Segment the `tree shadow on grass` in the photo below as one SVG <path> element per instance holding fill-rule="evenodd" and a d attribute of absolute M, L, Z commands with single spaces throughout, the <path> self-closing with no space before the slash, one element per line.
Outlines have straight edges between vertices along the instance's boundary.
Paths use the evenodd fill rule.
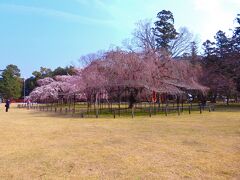
<path fill-rule="evenodd" d="M 60 119 L 58 118 L 65 119 L 84 119 L 82 120 L 87 119 L 93 119 L 93 118 L 97 119 L 96 115 L 92 114 L 90 114 L 84 113 L 84 114 L 77 112 L 79 113 L 74 113 L 74 114 L 70 112 L 67 113 L 63 112 L 62 113 L 60 112 L 43 111 L 41 111 L 33 110 L 29 109 L 31 110 L 26 110 L 29 111 L 32 116 L 37 117 L 44 117 L 55 118 Z M 109 114 L 110 115 L 100 115 L 98 116 L 99 120 L 101 118 L 106 118 L 113 119 L 113 116 Z"/>

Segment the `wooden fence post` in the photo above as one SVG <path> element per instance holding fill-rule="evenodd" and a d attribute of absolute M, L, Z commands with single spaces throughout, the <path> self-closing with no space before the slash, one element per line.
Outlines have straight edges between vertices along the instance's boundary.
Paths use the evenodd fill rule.
<path fill-rule="evenodd" d="M 165 106 L 165 116 L 167 116 L 167 106 Z"/>
<path fill-rule="evenodd" d="M 149 117 L 151 117 L 152 116 L 151 107 L 150 105 L 149 107 Z"/>
<path fill-rule="evenodd" d="M 75 113 L 75 109 L 73 107 L 72 111 L 72 115 L 73 117 Z"/>
<path fill-rule="evenodd" d="M 134 107 L 132 107 L 132 118 L 134 118 Z"/>
<path fill-rule="evenodd" d="M 118 113 L 120 118 L 120 112 L 121 114 L 120 110 L 121 106 L 120 108 L 121 105 L 119 100 L 118 109 L 119 112 Z"/>
<path fill-rule="evenodd" d="M 98 118 L 99 114 L 98 107 L 96 109 L 96 118 Z M 98 105 L 97 104 L 97 106 L 98 106 Z"/>

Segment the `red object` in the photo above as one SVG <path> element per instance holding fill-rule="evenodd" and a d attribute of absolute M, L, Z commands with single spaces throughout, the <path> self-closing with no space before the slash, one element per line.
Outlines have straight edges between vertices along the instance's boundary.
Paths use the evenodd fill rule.
<path fill-rule="evenodd" d="M 153 91 L 152 98 L 152 102 L 156 102 L 157 100 L 157 96 L 155 91 Z"/>
<path fill-rule="evenodd" d="M 24 103 L 24 99 L 11 99 L 11 103 Z"/>

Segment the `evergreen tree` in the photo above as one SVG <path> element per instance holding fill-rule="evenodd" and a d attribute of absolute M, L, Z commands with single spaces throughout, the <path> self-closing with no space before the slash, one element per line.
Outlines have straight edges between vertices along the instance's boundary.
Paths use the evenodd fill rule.
<path fill-rule="evenodd" d="M 154 29 L 153 27 L 154 36 L 155 34 L 156 45 L 158 49 L 163 48 L 169 52 L 170 45 L 169 44 L 171 40 L 176 39 L 176 38 L 178 34 L 175 28 L 174 27 L 174 19 L 173 15 L 171 11 L 163 10 L 157 14 L 157 16 L 158 20 L 154 23 L 155 25 Z"/>
<path fill-rule="evenodd" d="M 234 51 L 234 56 L 236 57 L 240 57 L 240 14 L 238 14 L 236 19 L 237 23 L 237 27 L 235 27 L 233 35 L 232 40 Z"/>
<path fill-rule="evenodd" d="M 224 32 L 220 30 L 220 31 L 217 32 L 215 37 L 216 43 L 216 54 L 218 57 L 222 57 L 223 58 L 231 56 L 232 51 L 233 53 L 233 48 L 231 39 L 226 36 L 225 32 Z"/>
<path fill-rule="evenodd" d="M 0 92 L 3 96 L 5 98 L 14 98 L 16 99 L 21 97 L 22 85 L 23 83 L 20 77 L 20 71 L 16 65 L 9 64 L 11 65 L 8 65 L 2 74 L 2 78 L 0 82 Z"/>
<path fill-rule="evenodd" d="M 206 57 L 215 56 L 215 43 L 210 41 L 211 40 L 206 40 L 203 44 L 204 54 Z"/>
<path fill-rule="evenodd" d="M 216 33 L 215 37 L 215 42 L 210 42 L 208 39 L 203 45 L 204 47 L 205 57 L 203 62 L 205 62 L 204 66 L 206 71 L 206 77 L 210 87 L 214 84 L 215 88 L 210 88 L 216 92 L 212 92 L 216 95 L 219 94 L 227 96 L 231 96 L 236 93 L 236 89 L 240 93 L 240 25 L 240 15 L 238 15 L 236 19 L 238 24 L 235 28 L 231 37 L 226 36 L 225 32 L 221 31 L 221 30 Z M 228 89 L 232 91 L 228 91 Z"/>

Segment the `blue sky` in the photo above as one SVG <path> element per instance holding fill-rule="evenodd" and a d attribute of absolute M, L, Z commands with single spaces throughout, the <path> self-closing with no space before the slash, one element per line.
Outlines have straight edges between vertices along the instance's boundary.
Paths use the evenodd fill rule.
<path fill-rule="evenodd" d="M 20 68 L 23 77 L 29 77 L 34 70 L 39 70 L 40 66 L 55 68 L 59 66 L 78 65 L 78 60 L 80 56 L 100 50 L 105 50 L 114 45 L 120 46 L 123 40 L 130 37 L 137 21 L 145 19 L 151 19 L 154 21 L 157 13 L 164 9 L 172 11 L 175 18 L 175 26 L 177 29 L 182 26 L 186 27 L 195 34 L 200 42 L 213 38 L 214 34 L 220 29 L 226 31 L 234 26 L 234 19 L 240 11 L 240 1 L 236 0 L 143 0 L 0 0 L 0 69 L 5 68 L 9 64 L 16 64 Z"/>

